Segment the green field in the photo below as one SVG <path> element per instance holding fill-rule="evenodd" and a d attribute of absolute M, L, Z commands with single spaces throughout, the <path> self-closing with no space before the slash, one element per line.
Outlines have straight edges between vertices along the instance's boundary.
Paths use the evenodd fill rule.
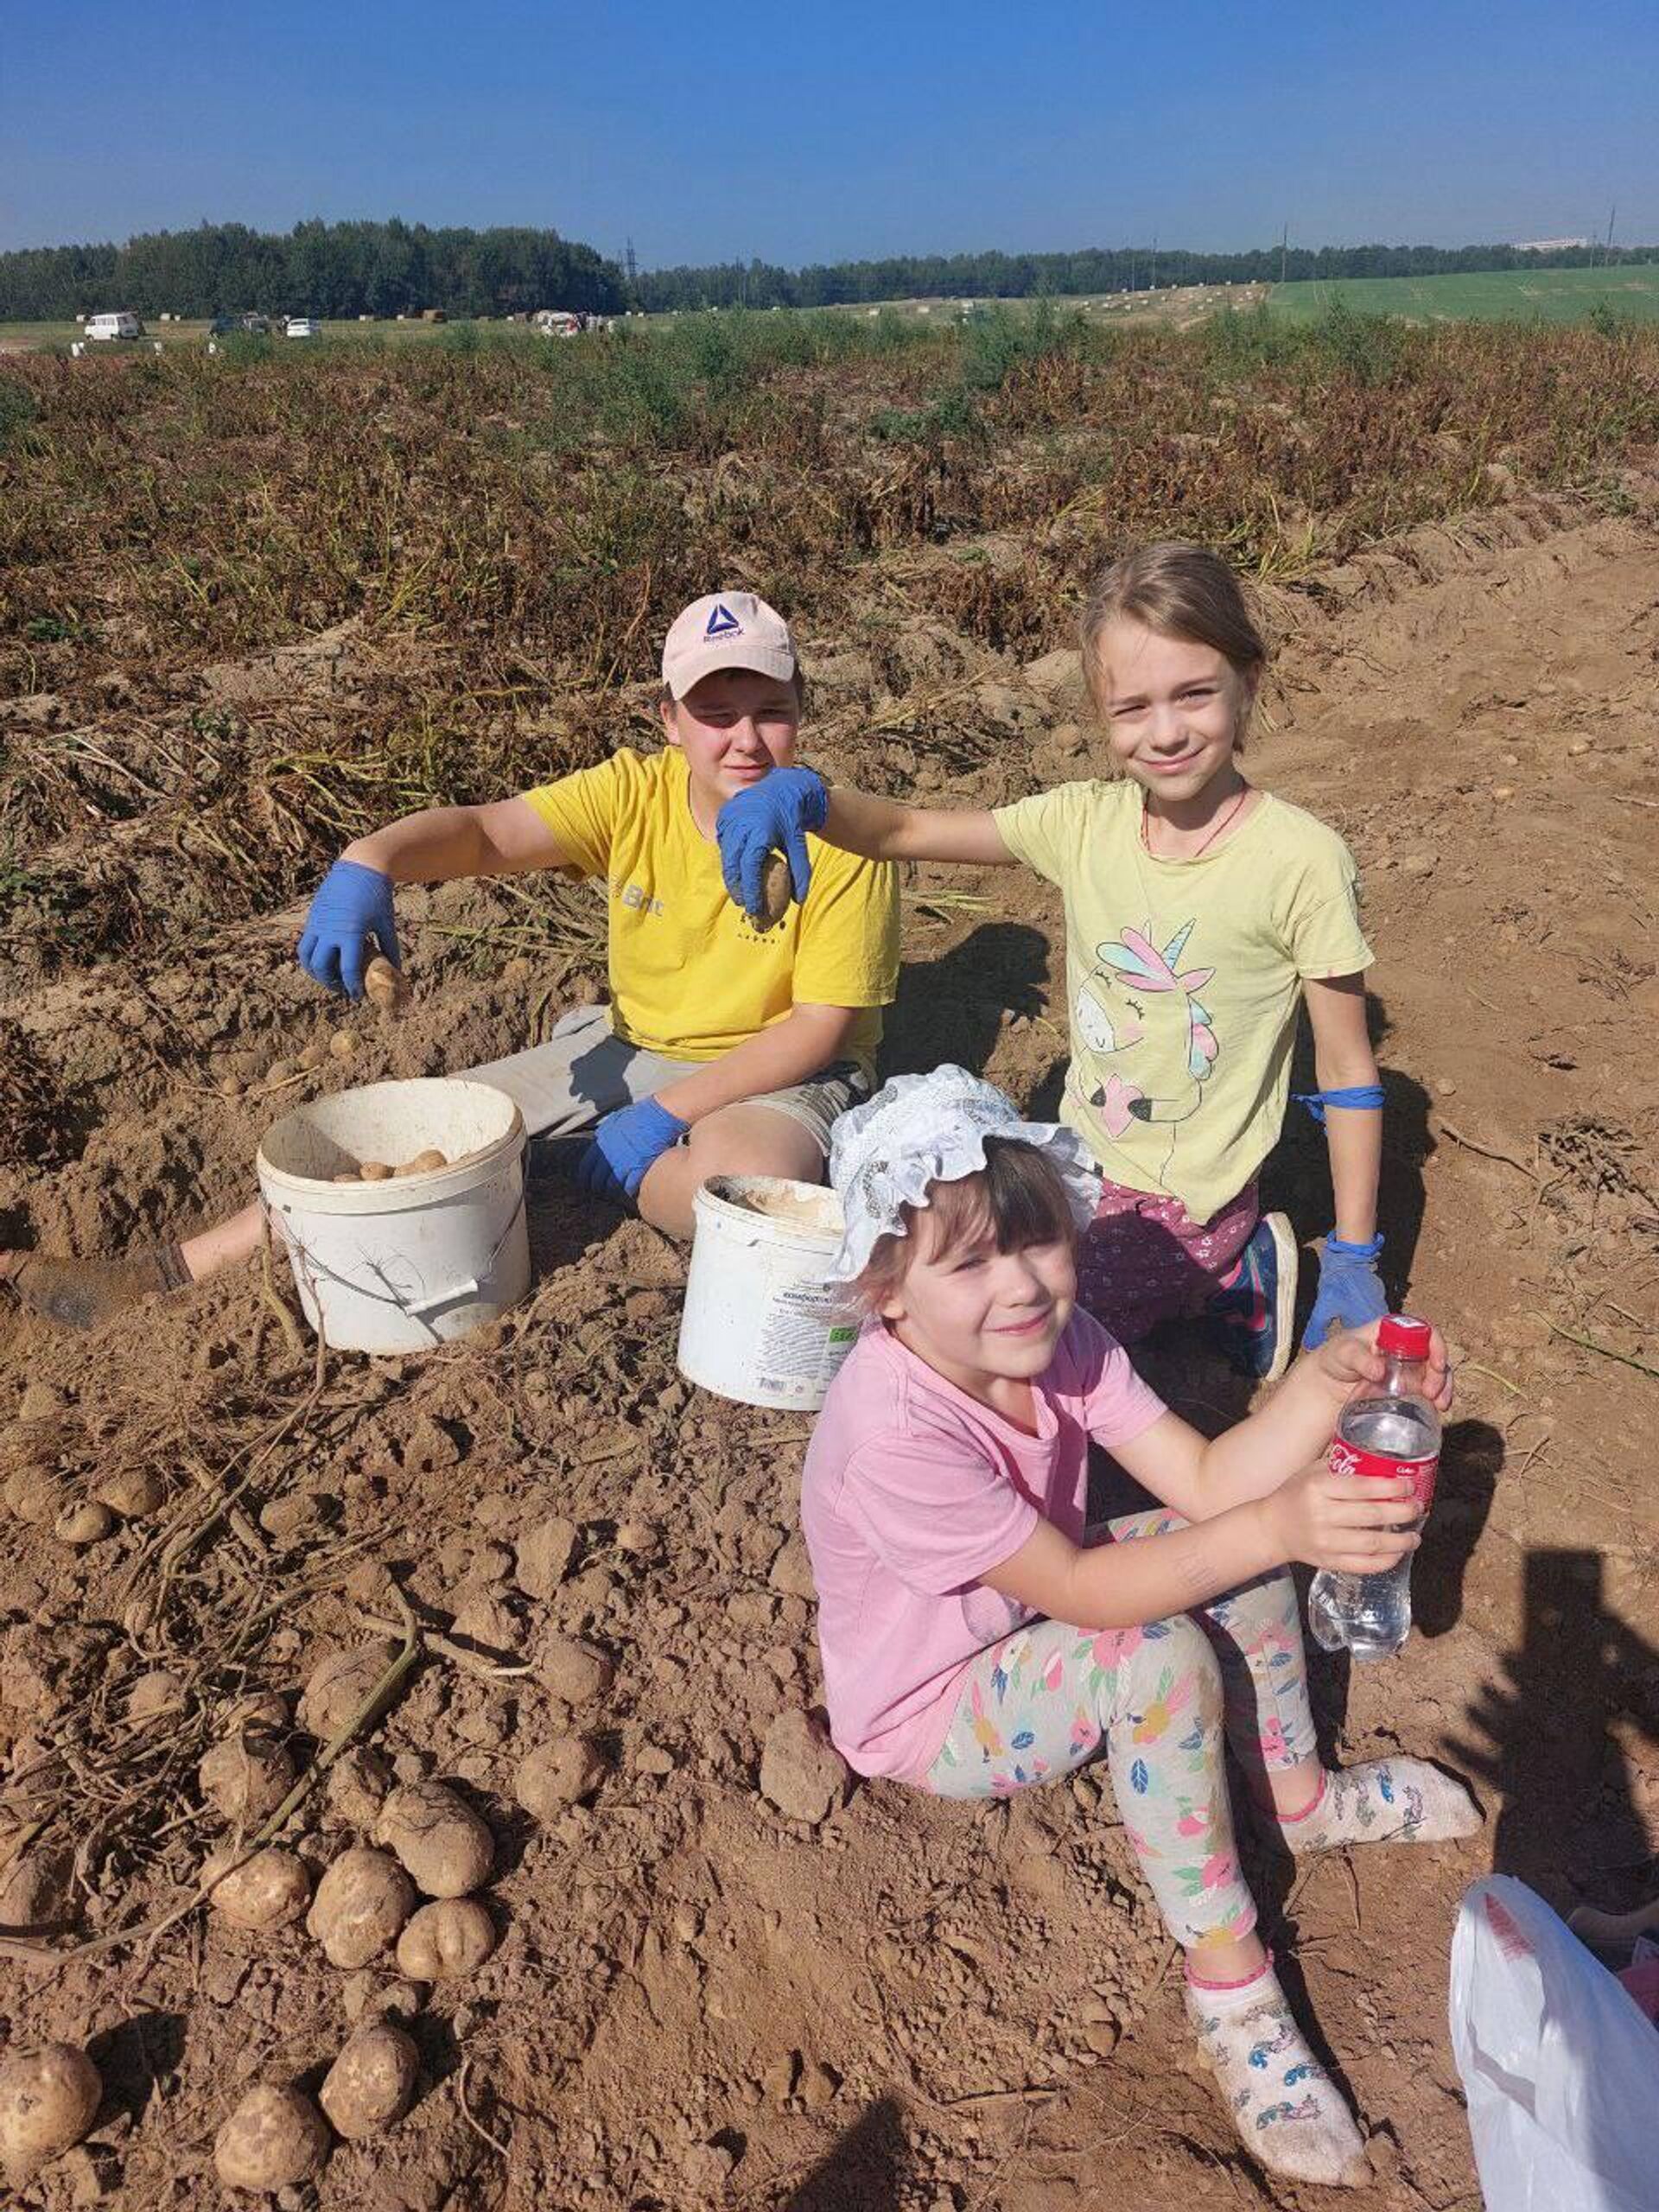
<path fill-rule="evenodd" d="M 1363 278 L 1328 282 L 1301 282 L 1274 286 L 1270 296 L 1271 311 L 1304 322 L 1318 321 L 1338 298 L 1355 312 L 1405 317 L 1421 322 L 1470 321 L 1583 321 L 1603 302 L 1621 318 L 1645 321 L 1659 321 L 1659 264 L 1594 269 L 1573 268 L 1464 273 L 1415 278 Z"/>
<path fill-rule="evenodd" d="M 321 321 L 321 331 L 326 340 L 359 342 L 372 339 L 395 345 L 429 341 L 457 326 L 380 318 L 366 322 L 355 320 Z M 145 336 L 136 341 L 98 341 L 90 350 L 114 354 L 149 349 L 153 340 L 168 346 L 205 345 L 209 327 L 207 318 L 168 322 L 145 318 Z M 51 349 L 85 337 L 85 331 L 72 321 L 0 322 L 0 351 Z M 493 334 L 504 334 L 543 343 L 528 326 L 493 320 L 483 324 Z M 273 330 L 270 341 L 276 346 L 289 344 L 284 331 Z M 296 350 L 310 341 L 294 340 Z"/>

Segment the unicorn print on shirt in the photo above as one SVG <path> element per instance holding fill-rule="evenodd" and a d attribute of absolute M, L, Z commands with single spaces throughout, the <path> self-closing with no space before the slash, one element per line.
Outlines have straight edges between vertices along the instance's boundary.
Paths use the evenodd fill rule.
<path fill-rule="evenodd" d="M 1138 1123 L 1179 1125 L 1194 1113 L 1219 1050 L 1208 1010 L 1197 995 L 1216 973 L 1211 966 L 1182 969 L 1179 964 L 1194 924 L 1189 919 L 1160 950 L 1152 936 L 1152 925 L 1122 930 L 1120 940 L 1096 946 L 1097 966 L 1079 987 L 1074 1007 L 1075 1036 L 1084 1049 L 1074 1058 L 1072 1080 L 1110 1138 L 1121 1138 Z"/>

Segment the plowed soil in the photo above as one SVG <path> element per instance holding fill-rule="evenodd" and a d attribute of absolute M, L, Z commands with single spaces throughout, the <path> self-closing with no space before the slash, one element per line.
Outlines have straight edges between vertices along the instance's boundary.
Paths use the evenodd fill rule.
<path fill-rule="evenodd" d="M 420 2012 L 421 2101 L 384 2142 L 335 2151 L 314 2200 L 341 2212 L 764 2207 L 810 2212 L 1043 2212 L 1314 2203 L 1262 2177 L 1192 2063 L 1173 1961 L 1106 1795 L 1090 1777 L 978 1811 L 865 1785 L 817 1826 L 785 1818 L 759 1792 L 761 1745 L 779 1713 L 817 1701 L 812 1596 L 795 1519 L 806 1421 L 716 1402 L 675 1375 L 682 1256 L 652 1232 L 548 1184 L 532 1193 L 533 1297 L 493 1331 L 417 1361 L 315 1360 L 255 1270 L 143 1308 L 89 1340 L 0 1308 L 5 1471 L 37 1465 L 69 1501 L 135 1469 L 159 1474 L 167 1502 L 82 1551 L 12 1517 L 0 1548 L 0 1804 L 79 1855 L 66 1923 L 0 1957 L 0 2043 L 90 2042 L 110 2092 L 95 2138 L 16 2200 L 38 2207 L 212 2205 L 213 2133 L 245 2083 L 319 2078 L 381 1974 L 340 1974 L 301 1929 L 254 1936 L 198 1911 L 149 1939 L 73 1952 L 181 1902 L 213 1835 L 193 1769 L 239 1694 L 298 1690 L 323 1652 L 396 1630 L 398 1589 L 431 1643 L 397 1706 L 365 1738 L 403 1774 L 454 1778 L 497 1834 L 494 1958 Z M 1393 1666 L 1356 1675 L 1315 1656 L 1316 1694 L 1334 1751 L 1433 1754 L 1475 1780 L 1489 1822 L 1469 1844 L 1281 1863 L 1245 1838 L 1273 1943 L 1372 2136 L 1373 2207 L 1473 2212 L 1479 2202 L 1446 2024 L 1448 1947 L 1459 1891 L 1491 1866 L 1522 1874 L 1554 1903 L 1634 1903 L 1650 1889 L 1659 1826 L 1659 1656 L 1648 1442 L 1659 1407 L 1659 1167 L 1656 1164 L 1659 484 L 1632 476 L 1618 513 L 1522 499 L 1460 531 L 1425 530 L 1271 601 L 1282 642 L 1252 772 L 1343 830 L 1365 874 L 1388 1112 L 1383 1217 L 1392 1287 L 1452 1339 L 1461 1392 L 1415 1592 L 1421 1631 Z M 245 1193 L 263 1127 L 321 1085 L 468 1065 L 531 1039 L 601 981 L 597 905 L 567 891 L 568 955 L 500 959 L 518 907 L 506 893 L 461 887 L 402 902 L 415 1005 L 401 1024 L 327 1006 L 291 962 L 299 912 L 59 975 L 19 968 L 4 995 L 8 1127 L 0 1143 L 0 1241 L 108 1249 L 190 1230 Z M 906 983 L 889 1028 L 891 1070 L 965 1059 L 1038 1107 L 1054 1103 L 1066 1031 L 1056 903 L 1020 874 L 925 872 L 908 886 Z M 1071 665 L 1001 659 L 942 632 L 928 677 L 960 686 L 962 746 L 930 759 L 857 653 L 809 640 L 826 725 L 900 733 L 826 745 L 826 765 L 874 785 L 996 800 L 1097 766 Z M 571 1728 L 596 1739 L 607 1771 L 591 1801 L 534 1821 L 510 1789 L 524 1752 Z M 1149 1353 L 1158 1381 L 1200 1422 L 1236 1412 L 1229 1382 L 1179 1334 Z M 1329 1203 L 1315 1133 L 1294 1127 L 1274 1158 L 1269 1188 L 1311 1240 Z M 336 1789 L 307 1802 L 301 1851 L 323 1865 L 361 1813 Z M 573 1705 L 550 1637 L 581 1637 L 615 1662 L 612 1686 Z M 178 1676 L 182 1708 L 147 1726 L 125 1717 L 132 1683 L 157 1667 Z M 524 1540 L 551 1515 L 573 1523 L 562 1578 L 524 1573 Z M 348 639 L 295 673 L 320 698 L 368 678 Z M 270 1086 L 268 1071 L 344 1027 L 358 1053 Z"/>

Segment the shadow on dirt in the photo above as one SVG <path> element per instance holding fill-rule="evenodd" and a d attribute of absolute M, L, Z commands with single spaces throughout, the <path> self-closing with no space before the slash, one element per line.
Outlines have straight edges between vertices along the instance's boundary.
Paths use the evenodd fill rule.
<path fill-rule="evenodd" d="M 1581 1897 L 1616 1909 L 1645 1901 L 1655 1890 L 1656 1861 L 1645 1821 L 1635 1800 L 1628 1736 L 1659 1745 L 1659 1649 L 1614 1616 L 1605 1604 L 1605 1561 L 1588 1548 L 1533 1548 L 1525 1558 L 1522 1643 L 1502 1656 L 1497 1679 L 1487 1681 L 1465 1707 L 1466 1736 L 1447 1739 L 1446 1751 L 1476 1783 L 1500 1797 L 1492 1859 L 1493 1871 L 1518 1876 L 1561 1910 Z"/>
<path fill-rule="evenodd" d="M 779 2212 L 874 2212 L 874 2209 L 896 2203 L 909 2164 L 899 2102 L 890 2096 L 876 2101 L 839 2138 L 825 2158 L 779 2203 Z"/>
<path fill-rule="evenodd" d="M 906 960 L 902 966 L 895 1002 L 887 1017 L 880 1064 L 880 1076 L 928 1071 L 945 1062 L 982 1072 L 997 1041 L 1005 1014 L 1033 1018 L 1045 1011 L 1049 950 L 1041 932 L 1020 922 L 982 923 L 959 944 L 932 960 Z"/>

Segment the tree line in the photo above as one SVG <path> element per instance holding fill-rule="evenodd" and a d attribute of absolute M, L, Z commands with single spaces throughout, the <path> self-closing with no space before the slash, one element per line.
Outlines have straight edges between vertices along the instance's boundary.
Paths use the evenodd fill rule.
<path fill-rule="evenodd" d="M 1176 285 L 1344 279 L 1646 262 L 1656 249 L 1582 246 L 1535 252 L 1501 244 L 1446 249 L 1423 246 L 1283 247 L 1276 245 L 1236 253 L 1209 253 L 1143 246 L 1022 255 L 997 252 L 891 258 L 810 265 L 793 271 L 756 260 L 705 267 L 674 267 L 641 273 L 633 286 L 635 304 L 652 311 L 734 306 L 808 308 L 908 298 L 1020 298 L 1038 295 L 1078 296 Z"/>
<path fill-rule="evenodd" d="M 1607 264 L 1649 259 L 1654 249 L 1591 245 L 1529 253 L 1510 245 L 1268 247 L 1229 255 L 1137 245 L 1061 253 L 910 256 L 785 268 L 759 261 L 643 271 L 630 283 L 617 264 L 548 228 L 432 228 L 392 221 L 304 222 L 282 235 L 227 224 L 137 236 L 123 245 L 74 245 L 0 253 L 0 320 L 60 321 L 113 307 L 200 317 L 222 312 L 306 313 L 333 318 L 418 313 L 431 307 L 453 316 L 499 315 L 548 307 L 612 315 L 631 306 L 651 311 L 724 308 L 817 307 L 906 298 L 1067 296 L 1175 285 L 1368 277 Z"/>
<path fill-rule="evenodd" d="M 435 228 L 397 220 L 302 223 L 286 234 L 264 233 L 235 224 L 137 236 L 122 245 L 75 245 L 0 253 L 0 320 L 60 320 L 114 308 L 194 316 L 245 311 L 310 314 L 331 318 L 415 314 L 433 307 L 452 316 L 498 315 L 550 307 L 611 315 L 628 304 L 621 270 L 588 245 L 564 239 L 554 230 L 525 228 Z"/>

